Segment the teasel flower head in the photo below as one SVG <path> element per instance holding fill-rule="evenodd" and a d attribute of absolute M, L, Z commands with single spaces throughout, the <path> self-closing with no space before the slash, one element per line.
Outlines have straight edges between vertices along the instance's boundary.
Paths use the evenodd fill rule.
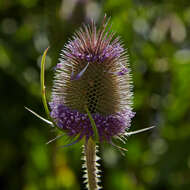
<path fill-rule="evenodd" d="M 49 141 L 47 145 L 66 134 L 70 137 L 77 139 L 72 143 L 64 146 L 64 147 L 75 143 L 84 138 L 85 140 L 83 147 L 83 167 L 85 174 L 85 182 L 89 190 L 100 190 L 99 182 L 100 182 L 98 155 L 97 157 L 98 147 L 96 143 L 107 142 L 115 146 L 121 150 L 127 150 L 116 145 L 113 141 L 114 138 L 125 141 L 126 137 L 135 134 L 143 132 L 154 128 L 154 126 L 142 129 L 136 131 L 128 132 L 131 124 L 131 120 L 135 115 L 132 109 L 132 100 L 133 96 L 132 89 L 132 83 L 130 73 L 129 62 L 127 52 L 124 48 L 120 40 L 111 30 L 108 20 L 105 15 L 101 28 L 97 29 L 93 21 L 90 25 L 85 25 L 77 31 L 69 42 L 65 45 L 55 71 L 51 100 L 49 103 L 50 107 L 50 112 L 47 103 L 45 89 L 45 59 L 48 49 L 48 47 L 44 52 L 41 63 L 41 89 L 42 99 L 45 111 L 48 117 L 48 120 L 39 115 L 30 109 L 26 107 L 26 109 L 52 127 L 56 127 L 64 133 Z"/>
<path fill-rule="evenodd" d="M 98 30 L 93 20 L 90 25 L 85 25 L 77 31 L 67 44 L 63 48 L 59 62 L 56 67 L 52 92 L 51 100 L 49 104 L 51 109 L 50 115 L 59 128 L 65 132 L 68 136 L 73 137 L 79 136 L 79 139 L 85 138 L 87 140 L 95 135 L 89 115 L 91 115 L 96 127 L 99 142 L 105 141 L 111 143 L 113 138 L 123 136 L 130 127 L 132 118 L 134 117 L 134 113 L 132 110 L 132 98 L 133 98 L 131 77 L 127 52 L 124 48 L 119 38 L 112 32 L 108 21 L 105 17 L 100 28 Z"/>

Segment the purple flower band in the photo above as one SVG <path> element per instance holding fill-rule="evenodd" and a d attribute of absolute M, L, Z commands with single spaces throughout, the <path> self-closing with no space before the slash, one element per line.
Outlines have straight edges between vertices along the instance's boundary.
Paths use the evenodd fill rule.
<path fill-rule="evenodd" d="M 56 120 L 55 121 L 59 128 L 60 128 L 66 132 L 69 136 L 73 137 L 79 135 L 83 137 L 84 135 L 87 139 L 92 136 L 93 136 L 93 132 L 91 124 L 87 114 L 81 113 L 76 110 L 72 110 L 62 104 L 59 104 L 51 102 L 50 104 L 51 108 L 51 117 Z M 130 110 L 126 110 L 121 113 L 112 114 L 107 116 L 104 116 L 98 113 L 92 114 L 92 116 L 96 124 L 99 136 L 99 139 L 101 142 L 105 140 L 109 142 L 110 142 L 112 137 L 119 135 L 123 133 L 130 127 L 131 119 L 134 117 L 135 113 Z"/>
<path fill-rule="evenodd" d="M 112 60 L 121 56 L 121 55 L 124 51 L 123 47 L 119 44 L 121 43 L 117 43 L 114 45 L 108 45 L 99 51 L 95 52 L 90 50 L 90 48 L 88 52 L 85 50 L 81 48 L 81 43 L 79 40 L 75 39 L 76 40 L 71 41 L 65 46 L 65 50 L 63 50 L 64 54 L 69 57 L 73 58 L 74 57 L 79 61 L 94 62 L 101 63 L 105 61 L 106 61 L 106 59 Z"/>

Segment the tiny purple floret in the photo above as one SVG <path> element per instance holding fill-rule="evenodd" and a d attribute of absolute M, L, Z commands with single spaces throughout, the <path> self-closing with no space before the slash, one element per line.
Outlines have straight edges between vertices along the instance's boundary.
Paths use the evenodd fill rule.
<path fill-rule="evenodd" d="M 122 70 L 118 72 L 118 76 L 120 76 L 124 75 L 128 72 L 130 71 L 126 68 L 123 68 Z"/>

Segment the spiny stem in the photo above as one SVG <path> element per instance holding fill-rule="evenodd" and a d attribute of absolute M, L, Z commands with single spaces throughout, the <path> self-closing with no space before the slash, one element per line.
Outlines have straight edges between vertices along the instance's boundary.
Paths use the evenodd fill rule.
<path fill-rule="evenodd" d="M 86 143 L 84 147 L 84 158 L 85 162 L 84 165 L 87 171 L 87 184 L 88 190 L 96 190 L 100 189 L 100 188 L 98 184 L 99 181 L 98 176 L 98 171 L 97 167 L 98 163 L 97 164 L 98 157 L 96 155 L 97 149 L 95 142 L 94 142 L 91 137 Z"/>

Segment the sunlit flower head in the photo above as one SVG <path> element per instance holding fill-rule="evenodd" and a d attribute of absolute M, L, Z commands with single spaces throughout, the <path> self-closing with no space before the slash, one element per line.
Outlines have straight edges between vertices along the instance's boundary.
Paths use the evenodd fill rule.
<path fill-rule="evenodd" d="M 85 25 L 77 31 L 69 42 L 64 47 L 58 65 L 57 63 L 55 74 L 50 105 L 51 109 L 51 116 L 56 124 L 71 137 L 79 136 L 81 140 L 84 136 L 87 140 L 91 137 L 93 137 L 94 133 L 91 123 L 86 111 L 86 107 L 91 114 L 96 125 L 100 143 L 103 141 L 111 142 L 113 137 L 122 136 L 130 126 L 131 120 L 134 116 L 134 112 L 132 112 L 132 88 L 128 58 L 127 53 L 120 41 L 111 30 L 108 22 L 105 17 L 100 29 L 97 29 L 93 21 L 90 25 Z"/>

